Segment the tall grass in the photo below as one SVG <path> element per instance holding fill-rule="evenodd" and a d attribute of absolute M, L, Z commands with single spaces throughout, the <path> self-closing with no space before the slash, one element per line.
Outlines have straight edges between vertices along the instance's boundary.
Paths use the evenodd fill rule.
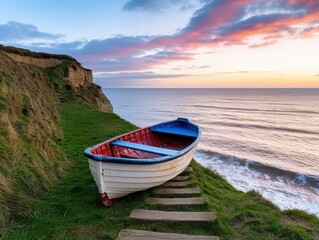
<path fill-rule="evenodd" d="M 59 126 L 58 107 L 59 100 L 47 77 L 40 68 L 27 64 L 17 62 L 13 60 L 0 51 L 0 61 L 1 65 L 0 74 L 0 185 L 0 227 L 1 227 L 13 220 L 23 217 L 30 217 L 29 207 L 31 202 L 51 186 L 52 182 L 60 176 L 67 164 L 67 160 L 57 144 L 58 140 L 62 138 Z"/>

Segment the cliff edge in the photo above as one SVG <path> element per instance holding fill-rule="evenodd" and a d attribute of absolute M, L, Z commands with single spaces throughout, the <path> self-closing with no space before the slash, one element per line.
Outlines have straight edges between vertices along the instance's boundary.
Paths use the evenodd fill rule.
<path fill-rule="evenodd" d="M 61 130 L 58 109 L 60 103 L 65 101 L 79 100 L 104 112 L 112 112 L 112 105 L 102 92 L 100 87 L 92 82 L 92 71 L 82 67 L 80 63 L 73 58 L 65 55 L 56 55 L 44 53 L 36 53 L 29 50 L 0 46 L 0 226 L 15 218 L 28 214 L 25 210 L 31 202 L 35 198 L 51 185 L 53 181 L 59 177 L 64 172 L 68 165 L 68 160 L 61 151 L 59 145 L 63 138 Z"/>
<path fill-rule="evenodd" d="M 25 49 L 21 49 L 13 47 L 7 47 L 0 45 L 0 50 L 14 61 L 38 67 L 47 72 L 49 78 L 53 83 L 58 94 L 62 94 L 61 99 L 63 102 L 63 94 L 70 94 L 77 99 L 81 99 L 104 112 L 113 112 L 113 108 L 110 102 L 103 93 L 100 86 L 93 83 L 93 78 L 92 71 L 82 67 L 80 63 L 75 59 L 67 55 L 63 55 L 43 53 L 33 52 Z M 70 91 L 70 93 L 63 93 L 63 91 Z M 59 82 L 55 81 L 59 78 Z"/>

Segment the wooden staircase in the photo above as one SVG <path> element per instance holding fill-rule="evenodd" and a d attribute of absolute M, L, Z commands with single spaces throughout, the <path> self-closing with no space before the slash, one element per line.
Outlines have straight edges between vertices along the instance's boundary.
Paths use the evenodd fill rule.
<path fill-rule="evenodd" d="M 152 197 L 147 199 L 148 203 L 156 207 L 157 206 L 180 206 L 201 205 L 205 204 L 205 199 L 200 196 L 201 195 L 199 189 L 195 187 L 190 188 L 186 186 L 193 185 L 190 176 L 180 175 L 162 185 L 161 188 L 153 190 L 153 194 L 157 195 L 157 197 Z M 202 211 L 167 211 L 157 210 L 135 209 L 130 214 L 129 218 L 135 220 L 139 220 L 153 222 L 158 222 L 158 224 L 169 222 L 214 222 L 217 216 L 212 212 Z M 193 235 L 174 233 L 168 233 L 152 231 L 148 231 L 131 229 L 124 229 L 118 234 L 117 240 L 121 240 L 154 239 L 176 239 L 174 240 L 180 239 L 193 240 L 197 239 L 202 240 L 218 240 L 219 236 L 213 236 Z M 182 174 L 190 174 L 194 169 L 188 166 Z"/>

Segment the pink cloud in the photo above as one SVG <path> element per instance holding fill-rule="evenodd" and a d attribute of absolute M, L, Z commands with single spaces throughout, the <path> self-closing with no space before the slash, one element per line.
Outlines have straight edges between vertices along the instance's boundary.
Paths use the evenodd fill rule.
<path fill-rule="evenodd" d="M 245 45 L 252 48 L 269 46 L 287 38 L 312 38 L 318 35 L 319 9 L 319 0 L 283 0 L 271 1 L 261 0 L 257 1 L 251 0 L 216 0 L 214 1 L 208 1 L 202 8 L 197 10 L 186 26 L 173 35 L 161 36 L 137 36 L 133 37 L 121 36 L 100 40 L 95 40 L 87 42 L 82 49 L 70 47 L 75 44 L 56 46 L 57 50 L 68 53 L 78 58 L 87 65 L 95 70 L 112 72 L 119 71 L 129 71 L 146 70 L 156 66 L 169 63 L 175 61 L 187 61 L 192 59 L 196 53 L 196 49 L 204 47 L 209 48 L 213 48 L 217 46 L 222 46 L 226 48 L 232 45 Z M 256 36 L 261 36 L 260 42 L 252 44 L 249 39 Z"/>

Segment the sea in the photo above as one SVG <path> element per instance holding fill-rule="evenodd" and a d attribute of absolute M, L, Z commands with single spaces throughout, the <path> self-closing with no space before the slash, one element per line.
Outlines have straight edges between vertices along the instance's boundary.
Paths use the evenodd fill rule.
<path fill-rule="evenodd" d="M 146 127 L 164 121 L 172 120 L 181 117 L 187 118 L 201 127 L 202 136 L 194 159 L 201 164 L 217 172 L 236 188 L 245 192 L 253 189 L 282 209 L 300 209 L 319 216 L 319 89 L 102 89 L 112 103 L 116 114 L 140 127 Z"/>

